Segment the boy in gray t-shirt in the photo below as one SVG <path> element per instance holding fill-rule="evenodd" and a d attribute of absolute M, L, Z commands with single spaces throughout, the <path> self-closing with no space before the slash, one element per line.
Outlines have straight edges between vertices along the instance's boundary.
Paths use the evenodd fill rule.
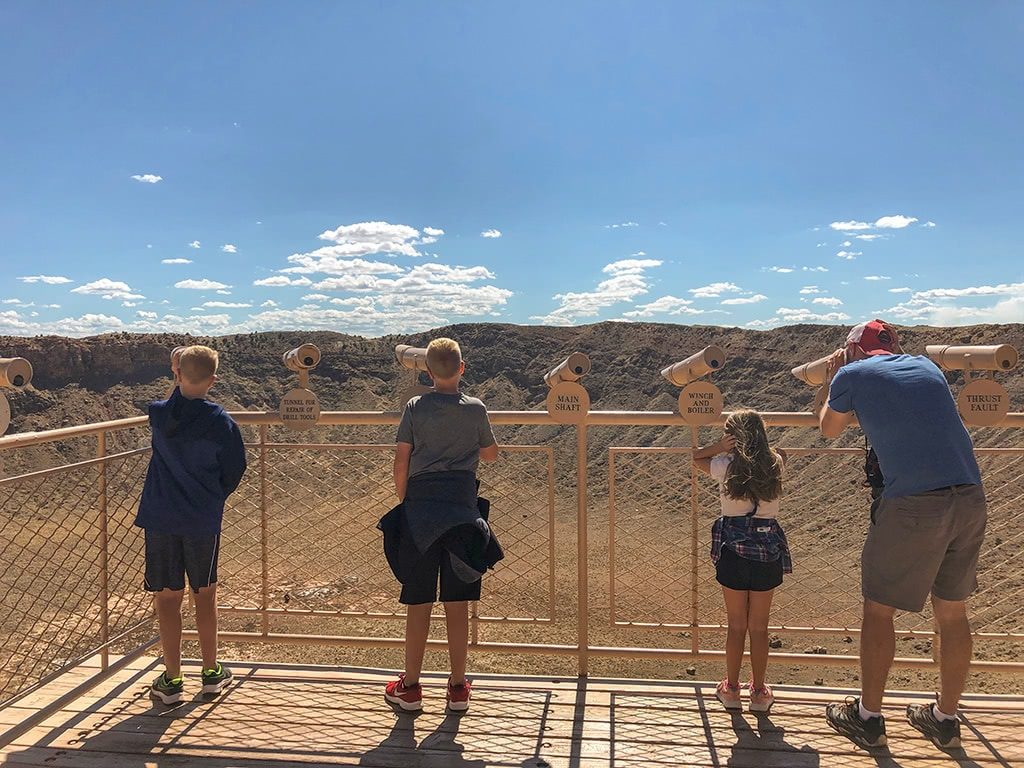
<path fill-rule="evenodd" d="M 451 339 L 441 338 L 431 342 L 427 349 L 427 364 L 435 390 L 410 400 L 404 410 L 397 434 L 394 473 L 396 495 L 405 502 L 411 479 L 414 485 L 454 478 L 454 487 L 468 486 L 464 491 L 475 500 L 475 474 L 479 461 L 494 461 L 499 453 L 484 404 L 480 400 L 461 394 L 459 386 L 464 367 L 459 345 Z M 480 598 L 480 580 L 468 584 L 455 575 L 449 558 L 438 543 L 422 553 L 415 566 L 415 577 L 403 583 L 400 602 L 407 606 L 405 672 L 386 686 L 385 700 L 409 712 L 422 709 L 422 693 L 419 681 L 434 602 L 440 579 L 440 600 L 444 603 L 451 670 L 447 694 L 448 709 L 464 712 L 469 706 L 470 684 L 465 675 L 469 635 L 469 601 Z"/>

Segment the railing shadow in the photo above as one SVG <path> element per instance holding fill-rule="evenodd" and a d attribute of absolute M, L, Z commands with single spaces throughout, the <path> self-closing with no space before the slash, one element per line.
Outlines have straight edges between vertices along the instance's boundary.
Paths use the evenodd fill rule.
<path fill-rule="evenodd" d="M 784 754 L 786 768 L 818 768 L 821 764 L 819 752 L 808 745 L 797 747 L 786 741 L 786 730 L 772 721 L 768 713 L 749 713 L 756 721 L 756 729 L 750 725 L 744 714 L 740 712 L 731 712 L 732 729 L 738 739 L 731 747 L 731 753 L 724 765 L 750 765 L 752 757 L 765 750 Z"/>

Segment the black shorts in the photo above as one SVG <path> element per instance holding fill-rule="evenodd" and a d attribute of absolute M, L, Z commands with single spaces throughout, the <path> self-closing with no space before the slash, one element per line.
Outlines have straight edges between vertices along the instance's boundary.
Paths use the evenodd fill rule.
<path fill-rule="evenodd" d="M 781 585 L 783 581 L 783 563 L 781 557 L 774 561 L 765 562 L 743 558 L 728 546 L 722 546 L 716 569 L 716 580 L 724 587 L 739 591 L 769 591 Z"/>
<path fill-rule="evenodd" d="M 438 540 L 424 552 L 408 580 L 402 588 L 399 600 L 401 604 L 410 605 L 433 603 L 437 601 L 438 593 L 438 582 L 440 579 L 440 602 L 455 602 L 479 600 L 481 595 L 481 580 L 469 583 L 460 580 L 453 570 L 447 552 Z"/>
<path fill-rule="evenodd" d="M 145 566 L 144 589 L 150 592 L 158 592 L 164 590 L 184 590 L 186 574 L 193 592 L 198 592 L 200 588 L 216 584 L 220 538 L 219 534 L 195 537 L 187 537 L 147 530 L 145 534 Z"/>

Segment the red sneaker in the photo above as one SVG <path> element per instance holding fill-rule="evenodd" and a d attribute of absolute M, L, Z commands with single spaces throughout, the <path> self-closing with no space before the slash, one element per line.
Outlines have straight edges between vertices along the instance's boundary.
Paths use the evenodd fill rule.
<path fill-rule="evenodd" d="M 422 711 L 422 687 L 418 684 L 406 687 L 404 681 L 405 675 L 401 674 L 396 681 L 391 682 L 386 685 L 384 698 L 388 703 L 399 707 L 405 711 Z"/>
<path fill-rule="evenodd" d="M 471 696 L 471 683 L 467 678 L 465 682 L 459 685 L 453 685 L 449 679 L 447 689 L 447 693 L 446 697 L 448 709 L 457 712 L 463 712 L 468 709 Z"/>

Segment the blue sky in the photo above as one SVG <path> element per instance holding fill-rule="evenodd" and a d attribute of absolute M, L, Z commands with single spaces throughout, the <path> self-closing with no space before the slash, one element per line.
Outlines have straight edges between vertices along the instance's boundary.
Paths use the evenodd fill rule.
<path fill-rule="evenodd" d="M 847 323 L 877 314 L 903 324 L 1024 321 L 1024 273 L 1019 230 L 1024 193 L 1024 6 L 1014 3 L 605 3 L 58 3 L 9 1 L 0 6 L 0 281 L 0 333 L 82 335 L 112 330 L 200 332 L 311 328 L 375 335 L 466 321 L 577 324 L 613 319 L 766 327 L 801 322 Z"/>

